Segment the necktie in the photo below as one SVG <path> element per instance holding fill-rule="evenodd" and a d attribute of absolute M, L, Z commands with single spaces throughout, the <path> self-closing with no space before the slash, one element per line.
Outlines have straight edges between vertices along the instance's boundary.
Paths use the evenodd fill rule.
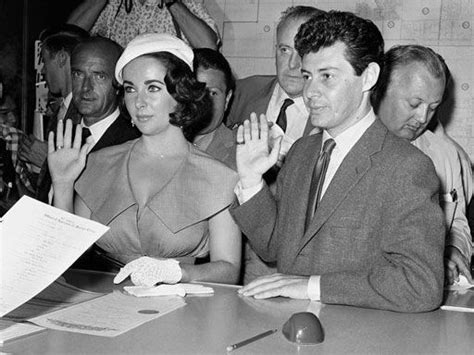
<path fill-rule="evenodd" d="M 315 167 L 313 172 L 309 198 L 308 209 L 307 209 L 305 230 L 307 229 L 313 217 L 317 207 L 320 198 L 323 185 L 331 154 L 336 144 L 333 139 L 327 139 L 324 143 L 322 151 L 318 159 Z"/>
<path fill-rule="evenodd" d="M 58 121 L 61 120 L 63 120 L 65 117 L 67 112 L 67 108 L 64 102 L 64 100 L 61 101 L 60 106 L 57 117 Z"/>
<path fill-rule="evenodd" d="M 82 145 L 85 144 L 88 137 L 92 135 L 91 134 L 90 129 L 84 126 L 82 128 Z"/>
<path fill-rule="evenodd" d="M 276 124 L 281 127 L 284 132 L 286 132 L 287 123 L 286 110 L 289 106 L 293 104 L 295 102 L 291 99 L 287 98 L 288 99 L 285 99 L 280 109 L 279 115 L 278 115 L 277 119 Z"/>

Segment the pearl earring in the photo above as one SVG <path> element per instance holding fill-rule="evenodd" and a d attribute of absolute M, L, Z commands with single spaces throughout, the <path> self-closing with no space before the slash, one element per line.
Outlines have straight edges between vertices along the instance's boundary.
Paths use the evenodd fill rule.
<path fill-rule="evenodd" d="M 131 119 L 131 123 L 132 127 L 135 127 L 135 123 L 134 123 L 133 119 Z"/>

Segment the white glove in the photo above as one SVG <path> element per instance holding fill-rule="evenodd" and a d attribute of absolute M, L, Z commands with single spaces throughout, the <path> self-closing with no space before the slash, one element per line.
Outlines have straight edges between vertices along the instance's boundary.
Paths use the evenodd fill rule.
<path fill-rule="evenodd" d="M 151 287 L 158 283 L 164 283 L 173 284 L 179 282 L 182 277 L 182 272 L 178 261 L 171 259 L 155 259 L 150 257 L 144 256 L 130 262 L 123 267 L 115 277 L 113 281 L 115 284 L 119 284 L 129 276 L 134 284 L 138 286 L 144 286 Z"/>

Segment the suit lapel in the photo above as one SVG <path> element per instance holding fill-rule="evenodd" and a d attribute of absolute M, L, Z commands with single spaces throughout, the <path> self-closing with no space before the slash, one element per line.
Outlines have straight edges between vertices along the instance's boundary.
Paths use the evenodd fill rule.
<path fill-rule="evenodd" d="M 124 143 L 129 140 L 137 138 L 140 136 L 140 132 L 127 121 L 121 113 L 115 120 L 104 133 L 99 140 L 90 151 L 96 151 L 101 149 L 107 147 Z"/>
<path fill-rule="evenodd" d="M 255 112 L 259 115 L 263 113 L 266 114 L 267 108 L 277 82 L 277 78 L 276 77 L 267 84 L 262 90 L 262 94 L 255 93 L 255 99 L 249 102 L 246 106 L 244 113 L 244 119 L 248 119 L 250 117 L 250 113 Z"/>
<path fill-rule="evenodd" d="M 321 200 L 312 222 L 300 241 L 297 252 L 293 254 L 295 258 L 308 243 L 315 237 L 317 233 L 346 198 L 347 196 L 369 170 L 372 165 L 371 160 L 371 156 L 381 150 L 385 138 L 386 130 L 377 119 L 368 129 L 343 160 Z"/>

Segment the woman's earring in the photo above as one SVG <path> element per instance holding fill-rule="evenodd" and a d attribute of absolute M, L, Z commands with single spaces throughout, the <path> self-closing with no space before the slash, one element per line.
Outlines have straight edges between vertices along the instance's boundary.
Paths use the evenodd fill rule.
<path fill-rule="evenodd" d="M 135 123 L 134 123 L 133 119 L 131 119 L 131 123 L 132 127 L 135 127 Z"/>

